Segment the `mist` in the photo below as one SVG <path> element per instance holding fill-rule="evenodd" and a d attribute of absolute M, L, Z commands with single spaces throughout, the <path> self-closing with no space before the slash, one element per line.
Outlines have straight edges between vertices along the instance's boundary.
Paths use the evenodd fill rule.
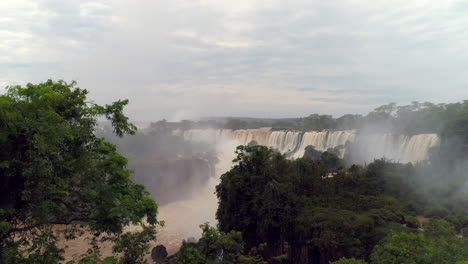
<path fill-rule="evenodd" d="M 135 171 L 131 178 L 136 182 L 144 185 L 159 205 L 159 219 L 166 222 L 161 231 L 164 244 L 175 244 L 177 248 L 184 239 L 194 238 L 198 239 L 201 235 L 200 225 L 206 222 L 216 226 L 215 215 L 218 201 L 214 192 L 219 180 L 220 175 L 229 170 L 235 155 L 234 151 L 238 143 L 233 140 L 223 140 L 214 143 L 209 135 L 191 140 L 186 140 L 175 127 L 170 127 L 175 124 L 163 120 L 142 126 L 136 135 L 119 138 L 114 136 L 108 124 L 101 124 L 97 135 L 102 136 L 117 145 L 119 151 L 129 159 L 129 168 Z M 175 250 L 169 246 L 170 250 Z"/>
<path fill-rule="evenodd" d="M 394 163 L 410 164 L 413 174 L 407 176 L 413 180 L 407 184 L 425 199 L 434 199 L 434 192 L 441 194 L 448 191 L 453 198 L 465 192 L 467 185 L 457 186 L 463 178 L 468 184 L 467 161 L 448 164 L 442 159 L 448 156 L 442 152 L 450 149 L 437 133 L 433 120 L 422 122 L 420 111 L 427 113 L 426 108 L 415 107 L 412 111 L 413 119 L 418 119 L 419 124 L 408 119 L 407 112 L 402 122 L 402 117 L 393 115 L 389 112 L 374 111 L 366 116 L 331 119 L 313 115 L 307 118 L 289 119 L 220 118 L 202 119 L 198 121 L 169 122 L 164 120 L 148 124 L 135 135 L 120 139 L 112 136 L 105 126 L 101 132 L 117 145 L 120 152 L 129 158 L 129 167 L 135 170 L 133 177 L 135 181 L 144 185 L 160 205 L 161 219 L 168 223 L 162 232 L 177 233 L 177 239 L 198 238 L 202 235 L 198 225 L 207 222 L 216 225 L 215 215 L 217 206 L 217 199 L 214 192 L 220 176 L 231 168 L 236 146 L 254 143 L 271 147 L 292 159 L 302 158 L 308 146 L 312 146 L 319 152 L 329 151 L 335 153 L 349 165 L 355 164 L 366 165 L 377 159 L 384 159 Z M 296 127 L 281 128 L 292 124 Z M 454 183 L 458 189 L 453 193 Z M 441 169 L 434 170 L 434 165 Z M 305 131 L 297 131 L 298 127 Z"/>

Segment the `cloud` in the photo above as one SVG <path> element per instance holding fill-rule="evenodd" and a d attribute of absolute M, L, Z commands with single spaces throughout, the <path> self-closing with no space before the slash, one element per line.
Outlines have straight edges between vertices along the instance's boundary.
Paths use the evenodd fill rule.
<path fill-rule="evenodd" d="M 458 101 L 467 98 L 468 64 L 468 18 L 462 10 L 468 10 L 463 1 L 395 0 L 372 1 L 368 0 L 320 1 L 295 0 L 290 1 L 245 0 L 239 1 L 199 0 L 149 1 L 108 1 L 9 0 L 0 2 L 0 9 L 4 15 L 0 20 L 0 59 L 1 83 L 40 81 L 49 78 L 76 79 L 81 87 L 88 88 L 96 102 L 104 103 L 120 98 L 130 98 L 129 113 L 133 119 L 146 120 L 182 116 L 186 113 L 201 115 L 248 115 L 277 117 L 309 115 L 314 112 L 335 114 L 368 112 L 376 106 L 391 101 L 406 103 L 415 100 L 441 102 Z"/>

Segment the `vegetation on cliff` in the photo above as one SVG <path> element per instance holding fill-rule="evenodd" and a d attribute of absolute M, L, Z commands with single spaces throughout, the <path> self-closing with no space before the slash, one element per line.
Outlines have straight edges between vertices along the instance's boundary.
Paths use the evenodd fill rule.
<path fill-rule="evenodd" d="M 235 166 L 221 177 L 221 182 L 217 189 L 219 204 L 217 215 L 220 230 L 225 233 L 234 230 L 242 232 L 247 250 L 261 244 L 266 243 L 265 256 L 269 258 L 281 255 L 287 255 L 286 263 L 327 263 L 343 258 L 354 258 L 377 263 L 404 263 L 408 260 L 414 261 L 409 263 L 454 263 L 460 260 L 466 260 L 468 251 L 462 238 L 455 235 L 467 230 L 468 224 L 467 194 L 462 192 L 466 187 L 466 179 L 458 178 L 458 185 L 446 186 L 442 189 L 435 185 L 430 190 L 423 186 L 416 167 L 410 164 L 405 165 L 379 160 L 366 166 L 329 166 L 336 163 L 332 153 L 324 153 L 316 160 L 306 159 L 288 160 L 282 155 L 264 146 L 240 146 L 237 150 L 237 155 Z M 419 214 L 424 214 L 433 218 L 422 226 L 414 217 Z M 408 255 L 403 261 L 399 256 L 417 250 L 413 255 Z M 426 173 L 435 167 L 430 164 L 426 164 Z M 414 189 L 420 183 L 422 190 Z M 422 258 L 415 258 L 420 253 Z"/>

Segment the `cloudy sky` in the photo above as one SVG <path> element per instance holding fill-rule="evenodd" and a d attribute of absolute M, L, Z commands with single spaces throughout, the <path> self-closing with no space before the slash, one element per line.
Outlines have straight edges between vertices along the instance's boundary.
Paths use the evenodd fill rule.
<path fill-rule="evenodd" d="M 97 0 L 90 1 L 66 0 L 1 0 L 0 8 L 0 86 L 43 81 L 49 79 L 77 80 L 80 87 L 90 90 L 92 98 L 99 104 L 126 97 L 131 101 L 126 113 L 136 120 L 147 120 L 191 118 L 201 116 L 234 116 L 287 117 L 304 116 L 313 113 L 327 113 L 338 115 L 345 113 L 366 113 L 377 106 L 389 102 L 408 103 L 412 101 L 454 102 L 468 99 L 468 0 L 326 0 L 291 0 L 287 1 L 267 0 Z"/>

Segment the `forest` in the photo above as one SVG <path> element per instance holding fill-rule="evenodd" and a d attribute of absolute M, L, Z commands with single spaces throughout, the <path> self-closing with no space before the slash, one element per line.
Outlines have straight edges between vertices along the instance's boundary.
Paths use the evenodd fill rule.
<path fill-rule="evenodd" d="M 309 146 L 302 158 L 292 159 L 268 147 L 252 144 L 237 147 L 232 168 L 223 174 L 215 191 L 219 202 L 216 214 L 217 226 L 201 223 L 202 237 L 197 241 L 184 241 L 180 251 L 155 263 L 244 263 L 385 264 L 412 263 L 468 264 L 468 101 L 450 104 L 414 103 L 408 106 L 385 105 L 364 116 L 348 115 L 338 118 L 320 115 L 280 121 L 271 127 L 304 130 L 369 128 L 377 130 L 387 128 L 406 134 L 436 132 L 441 138 L 440 147 L 430 153 L 430 160 L 414 164 L 402 164 L 380 159 L 368 164 L 353 164 L 328 151 L 320 152 Z M 128 100 L 122 100 L 106 105 L 98 105 L 88 99 L 88 91 L 77 87 L 75 82 L 49 81 L 43 83 L 8 87 L 6 93 L 0 96 L 0 263 L 64 263 L 64 249 L 57 244 L 61 238 L 73 239 L 81 235 L 84 227 L 94 234 L 86 253 L 67 264 L 91 264 L 144 263 L 149 250 L 148 242 L 157 239 L 157 228 L 165 224 L 158 219 L 158 199 L 169 199 L 170 192 L 154 200 L 147 187 L 158 192 L 168 188 L 180 188 L 187 180 L 182 178 L 167 182 L 158 190 L 158 175 L 151 183 L 134 176 L 128 164 L 146 169 L 134 175 L 151 175 L 151 168 L 169 166 L 165 157 L 176 156 L 176 148 L 188 157 L 203 155 L 199 162 L 188 168 L 199 168 L 199 175 L 210 174 L 210 165 L 216 162 L 210 147 L 185 146 L 165 128 L 178 128 L 180 124 L 154 123 L 147 134 L 139 133 L 123 112 Z M 250 127 L 247 121 L 231 119 L 220 125 L 233 129 Z M 111 241 L 113 256 L 102 258 L 99 245 L 103 241 Z M 162 162 L 155 165 L 134 158 L 143 147 L 145 154 Z M 96 124 L 103 119 L 108 120 L 108 131 L 99 131 Z M 134 138 L 118 148 L 115 141 L 122 137 Z M 138 226 L 137 231 L 130 232 L 124 229 L 129 225 Z M 180 123 L 189 127 L 195 124 L 187 121 Z M 67 228 L 57 230 L 58 224 Z M 196 180 L 205 181 L 204 175 Z M 160 146 L 161 152 L 153 151 Z"/>
<path fill-rule="evenodd" d="M 270 127 L 274 130 L 293 130 L 302 131 L 339 130 L 362 129 L 377 131 L 391 131 L 402 134 L 410 135 L 426 133 L 451 133 L 457 130 L 449 125 L 466 118 L 468 101 L 456 103 L 443 104 L 436 104 L 429 102 L 420 103 L 415 101 L 408 105 L 398 105 L 395 103 L 391 103 L 378 107 L 366 115 L 354 114 L 346 114 L 336 118 L 331 115 L 316 114 L 312 114 L 306 117 L 277 119 L 247 118 L 230 118 L 218 119 L 210 118 L 198 121 L 192 121 L 186 120 L 179 123 L 172 123 L 171 126 L 182 129 L 195 128 L 214 128 L 237 129 L 254 129 L 264 127 Z"/>

